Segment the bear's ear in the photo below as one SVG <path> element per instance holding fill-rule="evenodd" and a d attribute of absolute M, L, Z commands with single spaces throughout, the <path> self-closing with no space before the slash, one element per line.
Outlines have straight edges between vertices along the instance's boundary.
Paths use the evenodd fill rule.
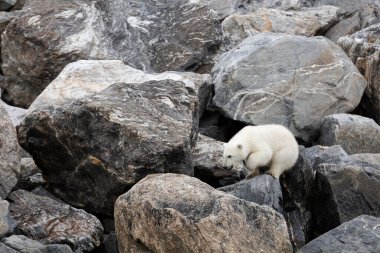
<path fill-rule="evenodd" d="M 238 144 L 237 147 L 238 149 L 242 150 L 243 146 L 242 144 Z"/>

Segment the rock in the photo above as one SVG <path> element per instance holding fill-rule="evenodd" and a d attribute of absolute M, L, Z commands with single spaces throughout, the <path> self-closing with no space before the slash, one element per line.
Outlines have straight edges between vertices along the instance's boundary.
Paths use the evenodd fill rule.
<path fill-rule="evenodd" d="M 28 238 L 22 235 L 11 235 L 13 236 L 3 239 L 0 245 L 0 251 L 6 253 L 22 253 L 26 252 L 41 253 L 74 253 L 68 245 L 60 244 L 56 244 L 44 245 L 34 240 Z"/>
<path fill-rule="evenodd" d="M 0 0 L 0 11 L 5 11 L 10 9 L 16 4 L 17 0 Z"/>
<path fill-rule="evenodd" d="M 213 81 L 215 85 L 215 95 L 212 100 L 215 107 L 228 117 L 249 124 L 258 125 L 272 123 L 282 124 L 289 128 L 296 136 L 306 142 L 310 142 L 318 132 L 323 116 L 335 113 L 352 111 L 358 104 L 366 86 L 366 82 L 343 51 L 332 42 L 322 37 L 307 37 L 283 34 L 263 33 L 248 38 L 236 47 L 223 55 L 213 69 Z"/>
<path fill-rule="evenodd" d="M 112 214 L 115 200 L 146 175 L 159 172 L 169 172 L 193 175 L 193 166 L 191 156 L 191 149 L 194 144 L 198 122 L 197 107 L 197 101 L 194 90 L 188 87 L 182 82 L 169 80 L 151 81 L 140 83 L 120 83 L 114 84 L 96 94 L 69 101 L 61 105 L 42 107 L 29 114 L 18 129 L 20 143 L 32 156 L 38 167 L 43 171 L 50 186 L 55 195 L 72 205 L 99 214 Z"/>
<path fill-rule="evenodd" d="M 361 154 L 356 154 L 350 155 L 350 157 L 353 161 L 354 160 L 362 162 L 367 162 L 376 165 L 380 166 L 380 154 L 378 153 L 365 153 Z"/>
<path fill-rule="evenodd" d="M 123 82 L 130 83 L 141 83 L 154 80 L 158 81 L 167 79 L 184 82 L 186 86 L 195 90 L 197 94 L 199 102 L 199 113 L 203 112 L 211 95 L 213 87 L 210 81 L 210 75 L 204 74 L 199 74 L 187 72 L 166 72 L 158 74 L 149 74 L 137 69 L 131 67 L 118 60 L 81 60 L 69 64 L 65 67 L 56 79 L 51 83 L 45 89 L 32 104 L 29 108 L 29 112 L 41 107 L 49 105 L 58 105 L 63 104 L 71 100 L 77 99 L 92 95 L 105 89 L 115 83 Z"/>
<path fill-rule="evenodd" d="M 314 6 L 318 6 L 331 5 L 336 6 L 343 10 L 352 10 L 359 9 L 364 5 L 372 4 L 374 5 L 378 5 L 379 7 L 379 3 L 378 0 L 342 0 L 338 1 L 334 0 L 313 0 L 314 4 Z"/>
<path fill-rule="evenodd" d="M 148 71 L 162 72 L 168 70 L 192 70 L 203 64 L 220 43 L 220 25 L 215 14 L 205 5 L 186 0 L 175 2 L 151 1 L 147 2 L 116 0 L 108 0 L 99 2 L 74 0 L 66 1 L 51 1 L 29 0 L 19 17 L 13 19 L 7 27 L 3 35 L 2 48 L 2 67 L 6 80 L 2 85 L 9 97 L 7 102 L 22 107 L 28 107 L 43 90 L 61 71 L 68 63 L 81 59 L 120 59 L 131 66 Z"/>
<path fill-rule="evenodd" d="M 237 197 L 248 201 L 256 203 L 260 205 L 265 205 L 271 207 L 277 211 L 283 214 L 282 199 L 283 201 L 281 188 L 279 180 L 274 178 L 269 175 L 260 175 L 251 179 L 242 181 L 234 184 L 218 188 L 218 190 L 224 191 Z"/>
<path fill-rule="evenodd" d="M 380 153 L 380 127 L 374 120 L 357 115 L 343 114 L 335 114 L 324 117 L 321 127 L 321 133 L 318 142 L 319 144 L 327 146 L 337 145 L 341 145 L 344 150 L 349 154 L 366 153 Z"/>
<path fill-rule="evenodd" d="M 4 107 L 0 104 L 0 163 L 0 200 L 5 199 L 17 182 L 17 175 L 20 171 L 20 163 L 19 144 L 18 146 L 16 131 L 7 112 Z"/>
<path fill-rule="evenodd" d="M 27 111 L 26 109 L 12 106 L 10 106 L 5 103 L 1 100 L 0 99 L 0 103 L 6 110 L 11 119 L 14 126 L 18 126 L 23 120 L 25 117 Z"/>
<path fill-rule="evenodd" d="M 102 245 L 94 251 L 92 252 L 95 253 L 119 253 L 118 248 L 117 238 L 115 233 L 114 231 L 109 234 L 104 236 L 104 239 Z"/>
<path fill-rule="evenodd" d="M 284 198 L 284 208 L 286 213 L 285 216 L 289 225 L 291 239 L 294 245 L 297 249 L 301 248 L 304 244 L 312 239 L 313 233 L 313 220 L 312 207 L 313 187 L 315 180 L 315 174 L 319 164 L 326 163 L 330 163 L 335 164 L 344 161 L 349 161 L 350 159 L 346 152 L 339 146 L 326 147 L 320 146 L 314 146 L 306 149 L 302 146 L 300 146 L 299 153 L 299 157 L 297 162 L 292 169 L 284 173 L 281 182 Z"/>
<path fill-rule="evenodd" d="M 5 200 L 0 200 L 0 239 L 12 232 L 16 226 L 16 222 L 12 219 L 9 213 L 9 202 Z"/>
<path fill-rule="evenodd" d="M 194 147 L 192 152 L 193 156 L 194 168 L 194 176 L 202 181 L 207 183 L 212 186 L 217 187 L 223 186 L 237 182 L 244 178 L 246 173 L 245 172 L 243 165 L 235 171 L 226 169 L 223 165 L 223 142 L 220 142 L 206 136 L 198 135 L 198 139 Z"/>
<path fill-rule="evenodd" d="M 19 16 L 20 14 L 20 12 L 18 11 L 14 11 L 10 12 L 0 11 L 0 32 L 3 33 L 6 27 L 12 19 Z M 0 10 L 1 8 L 1 0 L 0 2 Z M 0 40 L 1 42 L 1 37 Z"/>
<path fill-rule="evenodd" d="M 264 32 L 284 33 L 297 35 L 312 36 L 325 30 L 337 20 L 337 7 L 329 6 L 323 6 L 316 8 L 306 8 L 298 10 L 290 10 L 288 11 L 282 10 L 261 8 L 254 12 L 246 15 L 240 15 L 236 14 L 228 17 L 222 22 L 222 27 L 224 40 L 229 42 L 228 48 L 238 45 L 241 42 L 246 38 L 252 35 Z"/>
<path fill-rule="evenodd" d="M 336 164 L 320 164 L 317 170 L 313 192 L 314 194 L 312 201 L 312 210 L 315 223 L 314 232 L 316 236 L 320 235 L 340 225 L 341 224 L 364 214 L 380 217 L 380 201 L 377 196 L 380 189 L 380 166 L 352 161 L 350 162 L 343 162 Z"/>
<path fill-rule="evenodd" d="M 338 15 L 338 22 L 326 31 L 327 32 L 323 35 L 334 42 L 337 42 L 339 38 L 345 36 L 353 34 L 355 32 L 365 28 L 380 21 L 379 18 L 380 8 L 375 5 L 363 5 L 356 9 L 345 11 L 340 11 Z"/>
<path fill-rule="evenodd" d="M 254 203 L 239 199 L 229 194 L 218 191 L 197 179 L 183 175 L 169 174 L 161 174 L 148 176 L 137 184 L 129 191 L 119 197 L 115 205 L 115 221 L 120 253 L 127 252 L 241 252 L 292 252 L 285 222 L 282 216 L 269 207 L 260 206 Z"/>
<path fill-rule="evenodd" d="M 17 0 L 17 1 L 16 3 L 12 9 L 12 11 L 19 10 L 23 9 L 23 8 L 25 4 L 26 0 Z"/>
<path fill-rule="evenodd" d="M 18 190 L 9 194 L 11 215 L 18 223 L 18 229 L 22 234 L 27 235 L 31 238 L 39 241 L 44 244 L 67 244 L 71 246 L 73 250 L 90 251 L 96 247 L 99 246 L 102 238 L 103 228 L 99 220 L 94 216 L 82 210 L 74 208 L 68 205 L 62 204 L 50 198 L 38 196 L 32 193 L 22 190 Z"/>
<path fill-rule="evenodd" d="M 356 66 L 366 79 L 368 81 L 368 85 L 365 91 L 361 102 L 359 106 L 358 111 L 360 114 L 374 119 L 380 125 L 380 74 L 379 75 L 380 63 L 379 59 L 380 51 L 380 41 L 379 37 L 380 31 L 380 25 L 379 23 L 348 36 L 340 38 L 337 42 L 349 56 Z"/>
<path fill-rule="evenodd" d="M 362 215 L 352 220 L 342 224 L 338 227 L 320 236 L 309 243 L 298 252 L 301 253 L 318 253 L 341 252 L 360 252 L 375 253 L 380 251 L 380 243 L 378 239 L 380 236 L 380 219 L 372 216 Z"/>

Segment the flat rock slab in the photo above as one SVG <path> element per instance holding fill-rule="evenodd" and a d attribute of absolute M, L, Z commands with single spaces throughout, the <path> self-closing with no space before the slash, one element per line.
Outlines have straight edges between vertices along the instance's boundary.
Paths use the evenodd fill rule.
<path fill-rule="evenodd" d="M 335 115 L 330 115 L 324 118 L 321 127 L 321 132 L 318 143 L 325 146 L 340 145 L 348 154 L 369 153 L 380 153 L 380 126 L 372 119 L 356 115 L 344 114 L 333 114 Z"/>
<path fill-rule="evenodd" d="M 11 216 L 18 222 L 18 231 L 35 240 L 39 241 L 44 244 L 67 244 L 71 246 L 73 250 L 90 251 L 99 246 L 102 238 L 103 228 L 99 220 L 94 216 L 85 212 L 84 210 L 76 209 L 66 204 L 60 203 L 48 197 L 42 197 L 23 190 L 17 190 L 9 195 Z"/>
<path fill-rule="evenodd" d="M 71 205 L 96 213 L 107 214 L 113 214 L 114 200 L 146 175 L 159 172 L 167 172 L 193 174 L 193 165 L 191 155 L 191 149 L 194 144 L 196 131 L 198 124 L 198 107 L 196 95 L 193 89 L 188 87 L 182 82 L 168 79 L 159 81 L 150 81 L 142 83 L 117 83 L 91 96 L 87 96 L 59 105 L 40 108 L 29 114 L 19 128 L 19 140 L 22 146 L 31 153 L 38 167 L 43 171 L 55 194 Z"/>
<path fill-rule="evenodd" d="M 357 252 L 376 253 L 380 252 L 380 243 L 379 239 L 380 235 L 380 218 L 378 218 L 366 215 L 362 215 L 350 221 L 343 223 L 338 227 L 324 234 L 310 242 L 299 251 L 299 253 L 319 253 L 342 252 Z"/>
<path fill-rule="evenodd" d="M 236 47 L 221 56 L 218 63 L 214 66 L 212 75 L 215 86 L 215 95 L 212 100 L 217 109 L 229 118 L 249 124 L 258 125 L 272 123 L 282 124 L 289 128 L 297 137 L 307 142 L 317 135 L 322 117 L 334 113 L 352 111 L 358 104 L 366 86 L 366 81 L 343 51 L 328 39 L 321 37 L 307 37 L 291 35 L 270 33 L 263 33 L 249 37 Z"/>
<path fill-rule="evenodd" d="M 285 222 L 282 216 L 271 208 L 260 206 L 254 203 L 243 200 L 217 190 L 202 182 L 197 179 L 183 175 L 170 174 L 150 175 L 141 181 L 125 194 L 119 197 L 115 205 L 115 221 L 120 253 L 135 251 L 136 252 L 278 252 L 292 252 Z"/>
<path fill-rule="evenodd" d="M 60 244 L 55 244 L 45 245 L 37 241 L 30 239 L 23 235 L 11 235 L 13 236 L 3 239 L 0 243 L 0 252 L 5 253 L 24 253 L 28 252 L 39 253 L 71 253 L 73 252 L 68 245 Z"/>

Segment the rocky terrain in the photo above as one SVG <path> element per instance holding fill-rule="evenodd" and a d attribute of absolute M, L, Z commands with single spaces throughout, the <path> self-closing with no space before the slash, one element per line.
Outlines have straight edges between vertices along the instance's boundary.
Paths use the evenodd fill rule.
<path fill-rule="evenodd" d="M 147 0 L 0 0 L 1 63 L 0 82 L 0 252 L 88 252 L 97 253 L 158 252 L 162 253 L 191 252 L 380 252 L 380 0 L 223 0 Z M 247 171 L 243 164 L 231 171 L 222 166 L 223 144 L 245 125 L 283 124 L 294 134 L 299 144 L 299 156 L 296 164 L 278 179 L 266 174 L 246 180 Z"/>

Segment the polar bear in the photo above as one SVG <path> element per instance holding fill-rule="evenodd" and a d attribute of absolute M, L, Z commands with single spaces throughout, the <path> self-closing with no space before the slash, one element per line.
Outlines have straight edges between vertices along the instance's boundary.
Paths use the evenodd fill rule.
<path fill-rule="evenodd" d="M 298 144 L 293 134 L 285 127 L 281 125 L 269 124 L 271 125 L 247 126 L 242 129 L 235 135 L 231 138 L 229 142 L 224 144 L 223 160 L 226 167 L 230 169 L 232 167 L 237 168 L 242 161 L 243 161 L 250 172 L 246 177 L 249 178 L 259 175 L 259 167 L 264 166 L 269 166 L 269 169 L 266 173 L 271 175 L 275 178 L 279 178 L 284 171 L 289 169 L 296 163 L 298 156 Z"/>

